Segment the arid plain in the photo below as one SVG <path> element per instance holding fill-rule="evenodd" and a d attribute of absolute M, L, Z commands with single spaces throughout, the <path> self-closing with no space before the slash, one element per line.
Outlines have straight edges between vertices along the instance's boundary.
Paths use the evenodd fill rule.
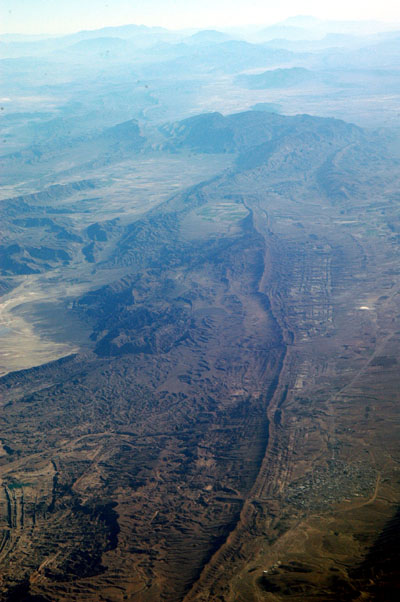
<path fill-rule="evenodd" d="M 340 109 L 338 88 L 323 117 L 250 110 L 225 115 L 215 111 L 173 121 L 174 96 L 168 97 L 171 81 L 156 78 L 188 60 L 174 44 L 171 62 L 149 65 L 155 84 L 149 91 L 137 75 L 129 97 L 138 115 L 114 125 L 112 119 L 125 114 L 127 87 L 115 99 L 101 126 L 77 136 L 73 128 L 99 122 L 101 109 L 85 114 L 90 97 L 77 106 L 66 105 L 51 124 L 39 113 L 28 126 L 37 130 L 37 143 L 26 147 L 22 114 L 6 122 L 11 148 L 2 157 L 9 173 L 0 204 L 2 227 L 0 253 L 1 418 L 0 451 L 0 599 L 6 602 L 155 601 L 210 602 L 398 600 L 399 465 L 400 214 L 398 133 L 393 129 L 367 129 L 329 116 Z M 194 84 L 177 83 L 177 114 L 221 104 L 224 81 L 234 110 L 262 100 L 286 103 L 287 113 L 293 113 L 304 91 L 279 88 L 268 95 L 253 88 L 266 48 L 240 45 L 241 64 L 235 65 L 233 45 L 199 59 Z M 281 54 L 273 60 L 313 66 L 328 61 L 324 56 Z M 359 89 L 347 106 L 349 113 L 367 104 Z M 87 85 L 93 96 L 98 85 L 104 102 L 108 97 L 101 79 Z M 375 111 L 360 111 L 360 121 L 373 122 Z M 60 135 L 46 142 L 46 129 L 57 126 Z M 57 81 L 47 93 L 60 94 L 66 83 Z M 395 122 L 395 96 L 385 106 Z M 204 60 L 210 60 L 210 71 L 201 71 Z M 314 101 L 323 114 L 323 98 Z M 308 109 L 314 98 L 305 94 Z"/>

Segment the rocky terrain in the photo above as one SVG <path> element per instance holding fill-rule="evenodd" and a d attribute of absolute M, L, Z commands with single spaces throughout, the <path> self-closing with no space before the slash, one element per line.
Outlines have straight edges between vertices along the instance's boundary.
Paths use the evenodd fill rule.
<path fill-rule="evenodd" d="M 154 152 L 180 157 L 195 152 L 190 161 L 204 163 L 203 178 L 193 176 L 190 186 L 165 187 L 164 197 L 149 197 L 148 207 L 119 197 L 117 205 L 92 165 L 85 179 L 69 175 L 70 182 L 10 198 L 0 206 L 6 228 L 0 258 L 2 299 L 9 302 L 25 276 L 33 279 L 40 303 L 54 287 L 46 308 L 35 312 L 50 324 L 52 311 L 64 311 L 64 333 L 48 331 L 46 337 L 75 347 L 59 360 L 25 370 L 8 372 L 0 381 L 3 408 L 1 417 L 0 588 L 2 601 L 179 601 L 397 600 L 394 552 L 398 535 L 399 467 L 398 439 L 400 305 L 398 160 L 390 154 L 386 140 L 342 121 L 305 116 L 290 117 L 254 111 L 224 117 L 216 112 L 161 126 L 145 140 L 134 126 L 135 149 L 126 143 L 118 160 L 139 152 L 138 163 Z M 22 315 L 18 305 L 10 312 L 2 305 L 5 316 Z M 72 335 L 78 324 L 82 327 L 80 338 Z"/>

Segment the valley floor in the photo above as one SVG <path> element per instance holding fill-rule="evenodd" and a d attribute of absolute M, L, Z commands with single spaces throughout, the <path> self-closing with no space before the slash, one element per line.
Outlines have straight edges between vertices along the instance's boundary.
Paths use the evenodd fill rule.
<path fill-rule="evenodd" d="M 315 123 L 309 117 L 296 126 L 301 130 L 274 145 L 247 150 L 241 163 L 216 175 L 117 223 L 110 217 L 79 233 L 70 250 L 74 258 L 84 247 L 97 286 L 65 291 L 73 316 L 87 325 L 86 343 L 75 353 L 41 366 L 7 374 L 0 381 L 2 400 L 0 463 L 0 599 L 63 602 L 150 601 L 213 602 L 396 600 L 396 567 L 393 562 L 394 542 L 398 537 L 400 488 L 398 474 L 400 291 L 398 213 L 395 198 L 399 182 L 393 164 L 365 142 L 351 125 Z M 14 328 L 12 306 L 26 301 L 23 284 L 3 299 L 3 328 Z M 43 276 L 31 276 L 24 282 L 31 293 L 33 283 Z M 19 253 L 18 259 L 24 266 L 28 253 Z"/>

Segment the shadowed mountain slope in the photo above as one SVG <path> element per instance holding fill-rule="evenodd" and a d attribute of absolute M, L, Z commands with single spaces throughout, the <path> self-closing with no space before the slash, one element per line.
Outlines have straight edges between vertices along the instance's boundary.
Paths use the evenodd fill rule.
<path fill-rule="evenodd" d="M 0 598 L 6 602 L 21 597 L 62 602 L 150 601 L 247 602 L 282 600 L 337 600 L 337 595 L 373 600 L 372 590 L 364 590 L 363 574 L 353 579 L 357 566 L 371 575 L 380 534 L 398 508 L 398 359 L 400 300 L 398 219 L 398 161 L 389 155 L 382 140 L 339 120 L 248 112 L 234 115 L 207 114 L 162 127 L 159 133 L 171 155 L 184 149 L 199 153 L 233 153 L 233 165 L 212 178 L 182 190 L 141 213 L 84 224 L 79 231 L 82 241 L 71 243 L 77 268 L 81 245 L 95 244 L 99 260 L 87 263 L 91 272 L 82 272 L 76 289 L 68 271 L 69 311 L 91 331 L 91 345 L 76 354 L 34 369 L 10 373 L 0 380 L 1 395 Z M 41 195 L 13 203 L 22 213 L 11 215 L 17 228 L 54 228 L 47 215 L 40 216 Z M 38 202 L 36 216 L 26 214 L 25 207 Z M 114 129 L 116 141 L 127 126 Z"/>

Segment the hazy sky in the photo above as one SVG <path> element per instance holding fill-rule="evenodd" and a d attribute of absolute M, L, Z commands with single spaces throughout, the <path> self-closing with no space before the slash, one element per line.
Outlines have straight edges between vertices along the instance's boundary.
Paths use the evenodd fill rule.
<path fill-rule="evenodd" d="M 83 29 L 93 29 L 109 25 L 118 25 L 132 23 L 150 25 L 159 25 L 171 28 L 224 26 L 250 24 L 270 24 L 298 14 L 311 15 L 325 19 L 371 19 L 400 22 L 400 0 L 337 0 L 329 4 L 319 0 L 126 0 L 0 0 L 0 33 L 60 33 L 77 31 Z"/>

